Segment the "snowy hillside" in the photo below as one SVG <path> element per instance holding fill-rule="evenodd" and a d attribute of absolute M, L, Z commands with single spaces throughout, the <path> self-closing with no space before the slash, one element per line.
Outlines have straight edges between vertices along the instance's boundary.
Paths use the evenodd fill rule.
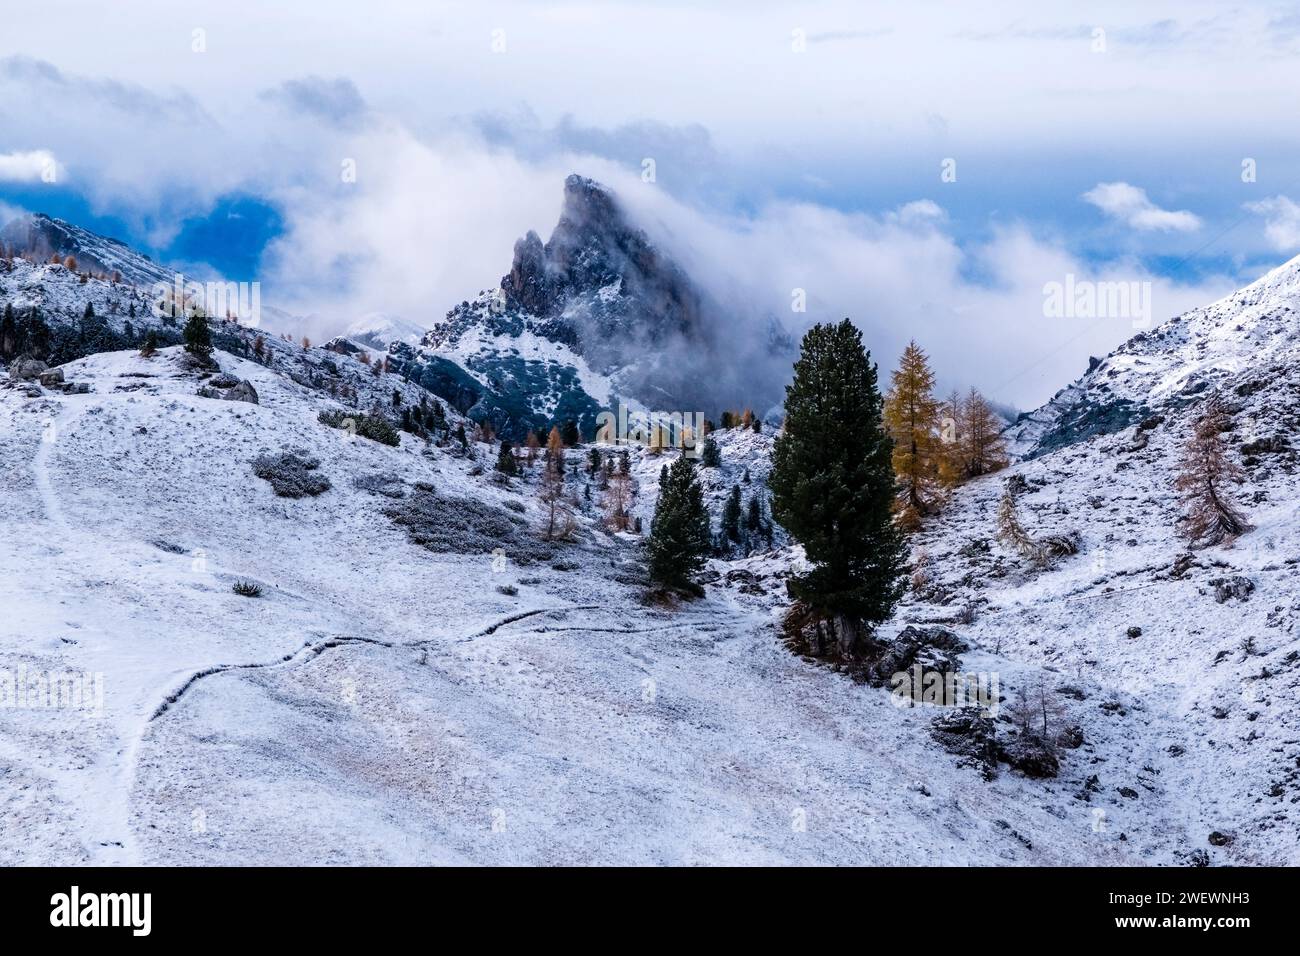
<path fill-rule="evenodd" d="M 64 370 L 91 392 L 30 398 L 3 390 L 5 546 L 0 654 L 10 670 L 103 673 L 103 715 L 35 708 L 0 709 L 7 794 L 0 821 L 6 862 L 363 863 L 1060 862 L 1171 860 L 1180 822 L 1151 811 L 1115 822 L 1128 839 L 1080 840 L 1091 818 L 1064 790 L 1007 774 L 987 784 L 936 749 L 926 733 L 930 713 L 896 708 L 887 695 L 789 655 L 771 632 L 769 599 L 719 584 L 706 600 L 671 611 L 641 605 L 634 535 L 611 536 L 585 521 L 577 543 L 538 548 L 538 506 L 518 479 L 507 488 L 473 473 L 478 463 L 407 441 L 393 449 L 319 425 L 313 394 L 258 364 L 219 354 L 224 369 L 256 386 L 261 405 L 205 399 L 171 350 L 147 361 L 130 352 L 94 356 Z M 437 494 L 452 516 L 484 503 L 520 519 L 515 533 L 484 541 L 467 516 L 460 551 L 421 548 L 391 516 Z M 250 469 L 257 454 L 299 448 L 332 486 L 317 498 L 280 499 Z M 1133 710 L 1091 732 L 1117 772 L 1141 773 L 1123 749 L 1147 718 Z M 760 436 L 724 432 L 724 461 L 740 461 Z M 262 586 L 258 599 L 232 593 L 237 579 Z"/>
<path fill-rule="evenodd" d="M 572 540 L 545 541 L 539 464 L 509 478 L 494 471 L 499 446 L 453 438 L 467 404 L 448 401 L 445 429 L 384 430 L 432 399 L 425 382 L 502 395 L 495 373 L 453 349 L 477 343 L 511 354 L 473 322 L 438 365 L 399 344 L 386 353 L 342 340 L 314 349 L 229 322 L 212 322 L 220 372 L 195 368 L 133 289 L 17 258 L 0 272 L 0 302 L 38 310 L 58 329 L 134 341 L 67 362 L 49 375 L 0 383 L 0 603 L 0 670 L 11 705 L 0 708 L 0 863 L 615 863 L 1146 864 L 1299 863 L 1300 529 L 1293 496 L 1300 390 L 1285 280 L 1198 312 L 1106 359 L 1080 387 L 1099 408 L 1125 400 L 1145 410 L 1135 423 L 1038 445 L 1032 459 L 963 486 L 914 539 L 915 587 L 880 636 L 900 648 L 923 631 L 965 672 L 995 679 L 1002 704 L 1028 685 L 1050 688 L 1071 741 L 1054 776 L 1036 776 L 980 747 L 963 753 L 936 724 L 948 711 L 903 703 L 884 688 L 790 653 L 777 628 L 801 554 L 780 528 L 747 536 L 709 563 L 704 600 L 665 606 L 648 598 L 641 535 L 606 528 L 601 473 L 628 451 L 632 517 L 649 530 L 662 466 L 677 456 L 604 445 L 567 451 L 566 506 L 575 514 Z M 1187 554 L 1174 532 L 1173 470 L 1202 390 L 1178 369 L 1191 355 L 1232 401 L 1230 445 L 1248 472 L 1238 493 L 1256 528 L 1232 547 Z M 773 433 L 719 429 L 720 468 L 699 467 L 715 534 L 733 487 L 770 522 L 767 488 Z M 1045 571 L 1030 569 L 995 539 L 996 499 L 1011 476 L 1024 479 L 1021 507 L 1033 533 L 1078 531 L 1082 552 Z M 593 402 L 612 400 L 612 385 L 549 339 L 522 329 L 511 337 L 517 358 L 569 367 Z M 43 707 L 40 687 L 90 674 L 85 707 Z M 164 337 L 152 359 L 138 353 L 146 329 Z M 988 727 L 1005 744 L 1010 724 L 1003 712 Z"/>
<path fill-rule="evenodd" d="M 15 255 L 42 263 L 56 255 L 61 259 L 72 257 L 77 261 L 79 269 L 107 277 L 117 273 L 120 282 L 146 289 L 157 283 L 171 284 L 176 276 L 174 271 L 131 249 L 119 240 L 98 235 L 75 225 L 43 214 L 36 214 L 9 221 L 0 228 L 0 245 Z"/>
<path fill-rule="evenodd" d="M 1116 433 L 1167 407 L 1181 407 L 1207 391 L 1228 384 L 1233 387 L 1268 388 L 1300 364 L 1300 256 L 1274 270 L 1252 284 L 1212 304 L 1171 319 L 1148 332 L 1140 333 L 1102 360 L 1096 360 L 1085 376 L 1063 389 L 1045 406 L 1023 417 L 1007 431 L 1011 451 L 1020 456 L 1031 456 L 1094 435 Z"/>

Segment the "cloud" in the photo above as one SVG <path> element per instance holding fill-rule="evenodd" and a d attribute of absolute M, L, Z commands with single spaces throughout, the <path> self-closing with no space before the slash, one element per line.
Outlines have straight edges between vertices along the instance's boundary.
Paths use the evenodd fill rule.
<path fill-rule="evenodd" d="M 1182 232 L 1194 231 L 1201 226 L 1200 218 L 1188 211 L 1171 211 L 1160 208 L 1151 201 L 1143 189 L 1124 182 L 1099 183 L 1081 197 L 1110 217 L 1126 224 L 1139 231 Z"/>
<path fill-rule="evenodd" d="M 276 103 L 291 112 L 303 112 L 336 125 L 349 126 L 358 122 L 367 113 L 367 104 L 354 83 L 346 78 L 327 79 L 317 76 L 308 76 L 303 78 L 287 80 L 279 86 L 263 92 L 263 99 Z"/>
<path fill-rule="evenodd" d="M 98 106 L 106 106 L 118 112 L 148 118 L 157 123 L 178 121 L 212 123 L 212 119 L 190 94 L 182 92 L 161 95 L 141 86 L 124 83 L 111 79 L 65 73 L 50 62 L 21 55 L 0 58 L 0 78 L 25 87 L 31 92 L 40 95 L 53 95 L 84 107 L 92 102 Z"/>
<path fill-rule="evenodd" d="M 4 202 L 0 200 L 0 228 L 14 220 L 27 215 L 27 210 Z"/>
<path fill-rule="evenodd" d="M 878 38 L 893 33 L 892 28 L 881 28 L 849 30 L 832 30 L 807 34 L 807 41 L 812 44 L 836 42 Z"/>
<path fill-rule="evenodd" d="M 888 215 L 889 220 L 908 227 L 930 226 L 947 221 L 947 212 L 935 202 L 927 198 L 906 203 Z"/>
<path fill-rule="evenodd" d="M 1249 211 L 1265 217 L 1265 237 L 1275 249 L 1284 252 L 1291 252 L 1300 246 L 1300 206 L 1284 195 L 1280 194 L 1269 199 L 1245 204 L 1245 208 Z"/>
<path fill-rule="evenodd" d="M 544 125 L 530 107 L 522 105 L 508 111 L 480 111 L 468 120 L 489 145 L 503 148 L 532 161 L 545 161 L 566 155 L 590 155 L 617 162 L 640 173 L 652 160 L 655 180 L 677 195 L 698 197 L 726 187 L 721 181 L 723 162 L 709 130 L 698 123 L 677 125 L 649 120 L 638 120 L 604 128 L 580 123 L 570 114 L 564 114 L 551 126 Z"/>
<path fill-rule="evenodd" d="M 34 150 L 36 151 L 0 153 L 0 182 L 15 183 L 33 183 L 50 180 L 51 171 L 58 178 L 59 165 L 53 153 L 47 150 Z"/>
<path fill-rule="evenodd" d="M 772 317 L 797 336 L 814 322 L 850 317 L 860 326 L 875 358 L 886 371 L 913 336 L 931 353 L 943 389 L 976 385 L 994 398 L 1033 408 L 1083 371 L 1089 355 L 1105 354 L 1137 331 L 1129 318 L 1063 320 L 1044 317 L 1044 284 L 1055 281 L 1150 282 L 1155 322 L 1221 297 L 1238 283 L 1218 276 L 1188 285 L 1155 276 L 1134 258 L 1092 264 L 1071 253 L 1063 241 L 1021 222 L 998 227 L 982 242 L 959 241 L 945 210 L 932 199 L 918 198 L 875 214 L 839 211 L 816 203 L 771 199 L 744 213 L 726 212 L 684 200 L 611 158 L 556 149 L 533 159 L 466 133 L 430 140 L 396 122 L 384 121 L 338 143 L 338 149 L 357 158 L 357 183 L 325 191 L 285 186 L 274 194 L 286 227 L 265 258 L 264 293 L 298 313 L 318 316 L 313 338 L 341 331 L 355 316 L 381 309 L 427 328 L 441 319 L 452 305 L 496 286 L 509 267 L 513 242 L 531 228 L 548 237 L 559 216 L 564 175 L 577 171 L 613 188 L 631 217 L 725 308 L 729 342 L 762 341 Z M 807 312 L 792 312 L 796 290 L 803 290 Z"/>

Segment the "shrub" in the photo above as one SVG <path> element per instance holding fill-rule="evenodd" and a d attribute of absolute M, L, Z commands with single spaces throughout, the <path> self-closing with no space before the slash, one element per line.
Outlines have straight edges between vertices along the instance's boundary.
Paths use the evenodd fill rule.
<path fill-rule="evenodd" d="M 267 454 L 258 456 L 252 463 L 254 472 L 258 477 L 268 481 L 277 496 L 290 498 L 315 497 L 327 491 L 332 486 L 326 477 L 315 473 L 320 460 L 300 452 L 283 452 L 275 455 Z"/>
<path fill-rule="evenodd" d="M 244 580 L 238 580 L 234 584 L 232 589 L 235 594 L 249 598 L 257 598 L 261 596 L 263 592 L 261 586 L 253 582 Z"/>
<path fill-rule="evenodd" d="M 321 423 L 333 428 L 348 430 L 357 435 L 384 444 L 395 447 L 400 445 L 399 431 L 384 417 L 340 410 L 321 411 L 318 418 Z"/>
<path fill-rule="evenodd" d="M 436 553 L 488 554 L 503 546 L 519 564 L 528 564 L 535 560 L 549 560 L 552 555 L 551 549 L 525 532 L 527 526 L 523 520 L 495 507 L 473 500 L 440 495 L 432 491 L 418 488 L 402 502 L 396 502 L 385 510 L 388 517 L 404 529 L 412 542 Z"/>
<path fill-rule="evenodd" d="M 355 489 L 374 494 L 396 499 L 404 497 L 405 493 L 405 487 L 402 478 L 394 472 L 376 472 L 358 476 L 352 481 Z"/>

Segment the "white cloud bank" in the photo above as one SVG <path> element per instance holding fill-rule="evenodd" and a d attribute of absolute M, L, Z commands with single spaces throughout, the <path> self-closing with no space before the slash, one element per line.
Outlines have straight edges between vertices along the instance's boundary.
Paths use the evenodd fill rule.
<path fill-rule="evenodd" d="M 43 182 L 48 182 L 58 178 L 59 166 L 54 154 L 47 150 L 0 152 L 0 183 L 14 183 L 21 184 Z"/>
<path fill-rule="evenodd" d="M 1285 195 L 1280 194 L 1272 198 L 1246 204 L 1244 208 L 1265 218 L 1265 237 L 1274 248 L 1282 252 L 1292 252 L 1300 247 L 1300 206 Z"/>
<path fill-rule="evenodd" d="M 280 189 L 273 195 L 283 211 L 286 231 L 269 252 L 265 285 L 292 299 L 288 306 L 334 320 L 339 329 L 356 314 L 383 309 L 427 327 L 454 304 L 496 285 L 510 266 L 513 242 L 531 228 L 547 238 L 559 215 L 564 175 L 575 171 L 604 182 L 616 191 L 632 216 L 728 309 L 728 335 L 763 336 L 768 317 L 775 317 L 794 334 L 815 322 L 850 317 L 864 330 L 867 345 L 886 374 L 909 339 L 914 338 L 931 353 L 943 388 L 976 385 L 998 399 L 1033 408 L 1083 371 L 1088 356 L 1104 354 L 1137 331 L 1130 319 L 1055 319 L 1044 316 L 1044 285 L 1053 281 L 1150 282 L 1155 322 L 1218 298 L 1238 284 L 1223 277 L 1184 286 L 1153 275 L 1129 258 L 1094 267 L 1071 255 L 1063 243 L 1024 224 L 1006 224 L 977 246 L 959 244 L 944 208 L 926 196 L 876 214 L 848 213 L 805 202 L 771 201 L 744 215 L 721 214 L 678 200 L 626 167 L 589 154 L 567 153 L 530 161 L 471 137 L 421 138 L 393 121 L 375 119 L 361 134 L 342 133 L 325 153 L 356 158 L 357 182 Z M 791 312 L 797 288 L 806 292 L 807 312 Z"/>
<path fill-rule="evenodd" d="M 1190 232 L 1199 228 L 1201 224 L 1199 217 L 1187 210 L 1175 211 L 1162 209 L 1151 201 L 1143 189 L 1124 182 L 1101 183 L 1082 195 L 1083 199 L 1096 207 L 1109 217 L 1126 224 L 1139 231 Z"/>

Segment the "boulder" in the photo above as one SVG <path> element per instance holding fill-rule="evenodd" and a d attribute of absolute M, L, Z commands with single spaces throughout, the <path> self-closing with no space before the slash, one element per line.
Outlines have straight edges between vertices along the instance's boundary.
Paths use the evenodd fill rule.
<path fill-rule="evenodd" d="M 52 388 L 63 384 L 64 380 L 64 373 L 62 368 L 54 368 L 40 373 L 38 377 L 41 385 L 48 388 Z"/>
<path fill-rule="evenodd" d="M 1278 454 L 1289 450 L 1289 445 L 1286 438 L 1280 435 L 1261 437 L 1251 442 L 1244 443 L 1241 447 L 1242 455 Z"/>
<path fill-rule="evenodd" d="M 1058 736 L 1057 740 L 1058 746 L 1067 749 L 1076 749 L 1082 746 L 1085 742 L 1085 736 L 1082 728 L 1077 725 L 1073 725 L 1062 731 Z"/>
<path fill-rule="evenodd" d="M 250 381 L 240 380 L 222 396 L 225 400 L 246 402 L 253 404 L 260 404 L 258 394 Z"/>
<path fill-rule="evenodd" d="M 1249 579 L 1242 576 L 1233 576 L 1225 578 L 1214 579 L 1209 582 L 1215 589 L 1214 597 L 1217 603 L 1223 604 L 1230 598 L 1235 598 L 1241 601 L 1246 601 L 1255 589 L 1254 583 Z"/>
<path fill-rule="evenodd" d="M 958 655 L 970 649 L 955 633 L 942 627 L 919 627 L 908 624 L 894 639 L 883 644 L 866 669 L 868 678 L 881 683 L 890 681 L 893 675 L 911 670 L 918 663 L 924 671 L 935 671 L 945 673 L 960 671 Z"/>
<path fill-rule="evenodd" d="M 15 359 L 10 368 L 10 379 L 16 381 L 31 381 L 36 380 L 49 369 L 45 362 L 37 359 L 25 358 Z"/>

